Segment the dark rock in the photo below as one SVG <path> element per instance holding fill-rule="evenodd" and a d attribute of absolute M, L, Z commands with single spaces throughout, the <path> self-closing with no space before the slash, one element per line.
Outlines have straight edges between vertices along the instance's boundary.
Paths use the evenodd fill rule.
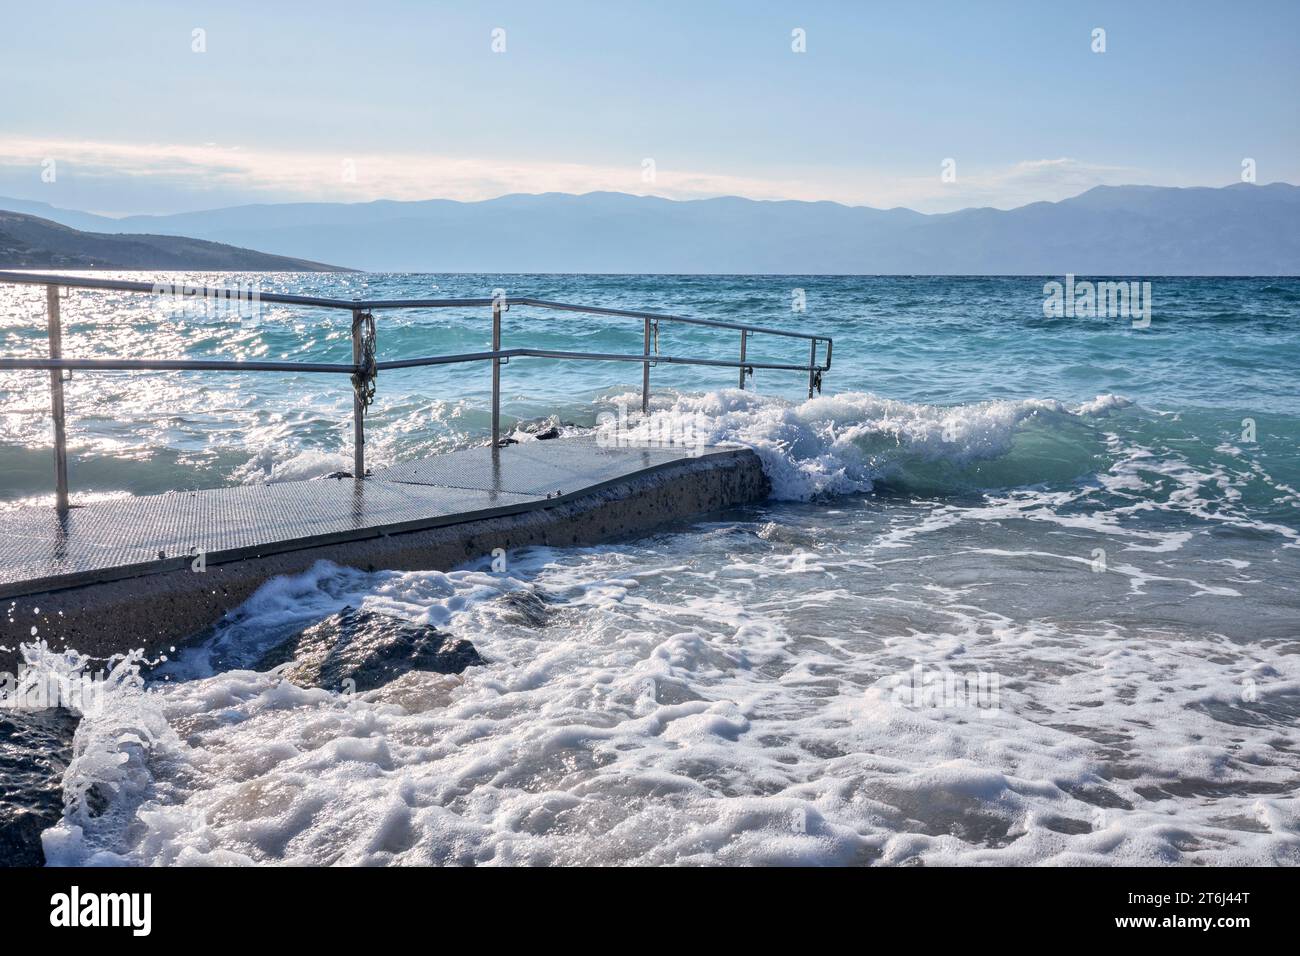
<path fill-rule="evenodd" d="M 536 440 L 551 440 L 562 436 L 561 427 L 573 427 L 571 423 L 560 422 L 555 416 L 548 416 L 547 418 L 517 423 L 517 430 L 529 435 Z"/>
<path fill-rule="evenodd" d="M 62 776 L 72 756 L 72 742 L 79 718 L 66 710 L 17 711 L 0 709 L 0 867 L 42 866 L 45 862 L 40 838 L 41 832 L 59 822 L 63 812 Z"/>
<path fill-rule="evenodd" d="M 459 673 L 467 667 L 485 663 L 470 642 L 453 638 L 434 629 L 371 611 L 358 610 L 349 607 L 293 636 L 270 651 L 256 664 L 257 669 L 266 669 L 293 661 L 284 676 L 297 685 L 338 690 L 349 687 L 361 692 L 382 686 L 409 671 Z"/>
<path fill-rule="evenodd" d="M 549 596 L 532 589 L 507 591 L 500 599 L 500 603 L 506 610 L 504 618 L 512 623 L 539 628 L 548 624 L 552 616 L 552 608 L 549 600 Z"/>

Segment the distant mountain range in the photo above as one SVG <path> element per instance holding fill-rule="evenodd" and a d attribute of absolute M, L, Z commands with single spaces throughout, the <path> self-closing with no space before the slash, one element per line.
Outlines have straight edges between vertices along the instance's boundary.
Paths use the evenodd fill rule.
<path fill-rule="evenodd" d="M 0 210 L 0 269 L 99 269 L 185 271 L 340 271 L 337 267 L 306 260 L 268 254 L 215 242 L 170 235 L 136 234 L 111 234 L 83 231 L 37 216 Z"/>
<path fill-rule="evenodd" d="M 930 216 L 902 208 L 883 210 L 827 202 L 757 201 L 732 197 L 684 202 L 614 193 L 515 195 L 468 203 L 446 200 L 251 205 L 164 216 L 135 216 L 113 219 L 0 197 L 0 207 L 35 214 L 79 229 L 191 237 L 262 249 L 313 261 L 338 262 L 373 271 L 797 274 L 1264 275 L 1300 274 L 1300 186 L 1276 183 L 1208 188 L 1101 186 L 1061 202 L 1039 202 L 1007 211 L 980 207 Z"/>

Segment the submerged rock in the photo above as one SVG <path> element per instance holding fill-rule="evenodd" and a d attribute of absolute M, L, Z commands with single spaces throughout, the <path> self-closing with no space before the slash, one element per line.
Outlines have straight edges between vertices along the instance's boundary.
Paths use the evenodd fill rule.
<path fill-rule="evenodd" d="M 459 673 L 468 667 L 486 663 L 470 642 L 451 637 L 432 628 L 371 611 L 359 610 L 350 607 L 296 634 L 267 653 L 256 666 L 259 670 L 293 662 L 284 672 L 285 678 L 301 686 L 364 691 L 379 687 L 408 672 Z"/>
<path fill-rule="evenodd" d="M 547 625 L 551 620 L 553 611 L 548 600 L 549 596 L 534 589 L 507 591 L 500 599 L 500 603 L 504 609 L 504 617 L 508 622 L 538 628 Z"/>
<path fill-rule="evenodd" d="M 517 425 L 518 431 L 530 435 L 536 440 L 553 440 L 559 438 L 563 435 L 562 429 L 575 427 L 572 422 L 563 422 L 553 415 L 546 418 L 527 422 L 522 422 Z"/>
<path fill-rule="evenodd" d="M 57 709 L 25 711 L 0 709 L 0 866 L 43 866 L 45 861 L 40 838 L 41 833 L 62 819 L 63 806 L 62 776 L 72 756 L 73 739 L 79 718 L 66 710 Z"/>

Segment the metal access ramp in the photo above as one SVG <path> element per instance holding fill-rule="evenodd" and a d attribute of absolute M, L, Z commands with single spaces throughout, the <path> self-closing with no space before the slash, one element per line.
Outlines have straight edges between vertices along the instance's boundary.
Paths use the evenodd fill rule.
<path fill-rule="evenodd" d="M 0 512 L 0 597 L 12 598 L 84 585 L 182 569 L 198 561 L 214 564 L 461 523 L 491 517 L 553 507 L 611 485 L 695 458 L 714 458 L 738 454 L 738 450 L 684 446 L 603 447 L 593 439 L 562 439 L 473 448 L 385 468 L 361 481 L 344 478 L 251 485 L 99 501 L 63 510 L 34 506 Z"/>

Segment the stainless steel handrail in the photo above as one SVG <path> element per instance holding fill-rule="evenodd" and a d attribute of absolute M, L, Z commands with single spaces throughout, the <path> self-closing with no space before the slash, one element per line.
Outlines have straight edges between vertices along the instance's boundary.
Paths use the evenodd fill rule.
<path fill-rule="evenodd" d="M 51 403 L 55 435 L 56 507 L 61 511 L 69 508 L 62 371 L 174 371 L 293 372 L 347 374 L 354 377 L 354 478 L 364 479 L 364 418 L 367 400 L 362 398 L 362 387 L 381 371 L 485 361 L 492 361 L 492 447 L 500 447 L 500 368 L 512 358 L 531 357 L 573 361 L 618 361 L 642 364 L 642 412 L 649 413 L 649 369 L 657 363 L 739 368 L 739 388 L 745 389 L 745 377 L 756 369 L 808 372 L 808 398 L 820 389 L 822 373 L 830 369 L 833 344 L 830 336 L 757 326 L 750 324 L 623 309 L 556 302 L 524 296 L 473 298 L 378 300 L 350 300 L 242 290 L 188 283 L 155 283 L 59 275 L 0 271 L 0 283 L 45 285 L 49 358 L 0 358 L 0 370 L 47 370 L 50 375 Z M 250 301 L 346 310 L 352 313 L 352 363 L 323 363 L 189 359 L 64 359 L 58 289 L 62 287 L 158 294 L 232 302 Z M 374 311 L 389 309 L 482 307 L 492 307 L 492 348 L 487 351 L 380 361 L 367 356 L 364 340 L 366 321 Z M 513 306 L 642 319 L 644 342 L 641 354 L 602 353 L 534 348 L 501 348 L 501 315 Z M 739 361 L 658 354 L 658 327 L 663 322 L 740 331 Z M 754 333 L 809 341 L 810 352 L 807 364 L 756 362 L 747 359 L 747 338 Z M 818 362 L 818 343 L 825 343 L 825 363 Z"/>

